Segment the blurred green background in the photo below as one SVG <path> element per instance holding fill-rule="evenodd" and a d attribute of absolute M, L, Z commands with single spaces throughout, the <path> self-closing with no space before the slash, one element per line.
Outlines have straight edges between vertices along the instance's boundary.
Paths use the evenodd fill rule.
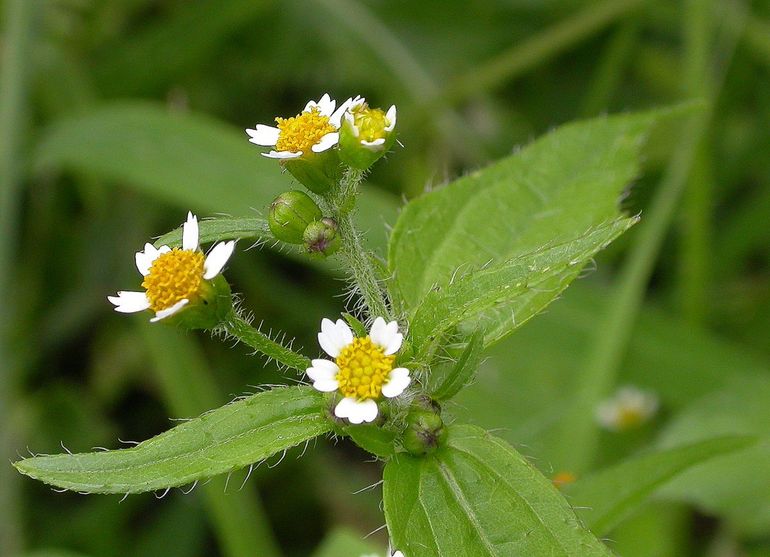
<path fill-rule="evenodd" d="M 561 123 L 580 118 L 700 99 L 706 108 L 687 125 L 651 138 L 644 172 L 623 204 L 644 219 L 543 315 L 494 348 L 473 387 L 445 409 L 457 419 L 493 428 L 549 476 L 566 469 L 590 470 L 651 446 L 667 446 L 720 433 L 756 434 L 765 441 L 739 454 L 718 458 L 674 480 L 612 534 L 610 545 L 623 556 L 770 556 L 770 107 L 770 0 L 420 0 L 3 0 L 2 9 L 0 116 L 0 422 L 4 463 L 27 454 L 114 448 L 152 436 L 185 419 L 266 384 L 297 382 L 238 346 L 145 323 L 146 318 L 113 313 L 106 295 L 140 285 L 132 256 L 147 240 L 179 225 L 190 208 L 201 216 L 261 214 L 273 197 L 294 183 L 247 141 L 242 129 L 297 113 L 310 98 L 364 95 L 374 106 L 398 105 L 400 146 L 375 168 L 363 199 L 360 218 L 372 247 L 384 255 L 386 232 L 403 200 L 499 158 Z M 59 493 L 17 474 L 9 464 L 0 467 L 0 556 L 337 556 L 384 550 L 387 543 L 380 503 L 381 466 L 346 441 L 319 440 L 255 469 L 246 482 L 244 470 L 192 490 L 126 498 Z M 250 249 L 241 243 L 226 275 L 259 322 L 286 333 L 312 354 L 317 323 L 345 307 L 339 273 L 269 249 Z M 654 421 L 635 431 L 616 434 L 594 432 L 586 444 L 569 436 L 565 409 L 572 394 L 587 384 L 606 394 L 629 382 L 657 393 L 662 407 Z"/>

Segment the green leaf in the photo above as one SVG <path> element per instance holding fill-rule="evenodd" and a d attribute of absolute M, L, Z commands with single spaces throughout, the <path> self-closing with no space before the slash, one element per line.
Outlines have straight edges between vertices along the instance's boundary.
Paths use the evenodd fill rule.
<path fill-rule="evenodd" d="M 452 426 L 447 441 L 432 457 L 416 458 L 402 453 L 389 462 L 385 468 L 383 493 L 385 514 L 394 546 L 410 557 L 433 557 L 462 554 L 466 557 L 489 557 L 518 555 L 583 556 L 608 556 L 612 553 L 581 524 L 568 503 L 552 484 L 506 443 L 473 426 Z"/>
<path fill-rule="evenodd" d="M 566 125 L 536 141 L 522 151 L 411 202 L 401 214 L 394 229 L 389 246 L 389 266 L 394 275 L 393 291 L 405 302 L 407 309 L 415 309 L 422 297 L 436 287 L 446 287 L 457 273 L 466 274 L 485 265 L 509 261 L 547 245 L 568 241 L 590 229 L 620 217 L 619 196 L 639 171 L 639 152 L 646 136 L 662 112 L 601 118 Z"/>
<path fill-rule="evenodd" d="M 132 448 L 102 452 L 40 456 L 16 462 L 14 466 L 22 473 L 36 479 L 62 488 L 90 493 L 136 493 L 179 486 L 244 467 L 331 430 L 331 422 L 323 415 L 324 399 L 322 394 L 309 387 L 292 387 L 275 389 L 247 397 L 195 418 Z"/>
<path fill-rule="evenodd" d="M 384 555 L 383 551 L 378 552 L 376 546 L 371 543 L 364 540 L 363 536 L 347 529 L 340 528 L 332 531 L 325 539 L 321 545 L 311 557 L 361 557 L 364 555 L 376 555 L 380 557 Z"/>
<path fill-rule="evenodd" d="M 583 265 L 601 249 L 635 223 L 637 219 L 623 218 L 594 228 L 566 242 L 540 249 L 535 252 L 522 255 L 510 261 L 472 272 L 444 287 L 437 287 L 427 294 L 417 309 L 410 325 L 410 335 L 419 359 L 421 353 L 429 350 L 447 330 L 464 322 L 473 328 L 481 327 L 486 331 L 485 342 L 490 343 L 490 337 L 497 338 L 521 325 L 535 315 L 558 296 L 579 273 Z"/>
<path fill-rule="evenodd" d="M 256 241 L 263 240 L 274 241 L 266 220 L 259 218 L 215 218 L 211 219 L 204 219 L 199 221 L 199 240 L 201 244 L 211 243 L 229 240 L 239 240 L 244 239 Z M 182 225 L 158 238 L 154 243 L 156 247 L 167 245 L 171 247 L 180 247 L 182 243 Z"/>
<path fill-rule="evenodd" d="M 430 389 L 432 399 L 439 401 L 448 400 L 455 396 L 459 391 L 473 380 L 483 355 L 484 341 L 484 334 L 482 330 L 478 330 L 469 338 L 465 347 L 456 362 L 452 364 L 446 375 L 442 376 L 435 387 Z M 433 383 L 437 369 L 433 368 L 428 379 Z"/>
<path fill-rule="evenodd" d="M 711 458 L 745 448 L 755 443 L 757 439 L 749 437 L 727 436 L 683 446 L 639 455 L 579 480 L 574 484 L 565 486 L 564 490 L 580 516 L 596 535 L 601 536 L 608 534 L 615 526 L 641 506 L 649 495 L 671 478 L 686 470 Z"/>
<path fill-rule="evenodd" d="M 347 435 L 361 448 L 381 458 L 386 458 L 393 455 L 395 447 L 396 432 L 372 424 L 351 424 L 342 428 L 343 432 Z"/>

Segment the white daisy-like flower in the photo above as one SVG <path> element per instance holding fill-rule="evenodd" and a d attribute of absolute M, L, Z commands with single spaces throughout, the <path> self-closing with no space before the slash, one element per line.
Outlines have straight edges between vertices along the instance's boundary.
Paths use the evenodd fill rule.
<path fill-rule="evenodd" d="M 340 319 L 335 322 L 323 318 L 318 336 L 320 347 L 335 360 L 314 359 L 306 372 L 313 381 L 313 387 L 322 392 L 339 391 L 344 397 L 336 406 L 334 412 L 337 417 L 347 419 L 354 424 L 374 421 L 378 414 L 377 400 L 382 397 L 393 398 L 403 393 L 411 381 L 408 368 L 394 367 L 395 356 L 402 344 L 403 336 L 398 330 L 397 322 L 386 323 L 382 317 L 377 317 L 374 322 L 367 337 L 355 337 L 346 322 Z"/>
<path fill-rule="evenodd" d="M 659 404 L 658 398 L 654 393 L 641 390 L 633 386 L 621 387 L 611 398 L 601 402 L 596 411 L 596 419 L 601 426 L 610 431 L 624 431 L 638 427 L 649 420 L 657 411 Z"/>
<path fill-rule="evenodd" d="M 386 113 L 382 109 L 369 107 L 364 98 L 359 96 L 349 101 L 349 105 L 344 114 L 344 118 L 349 125 L 354 137 L 358 139 L 360 145 L 370 149 L 378 149 L 384 146 L 388 137 L 394 129 L 396 124 L 397 114 L 395 105 L 391 106 Z"/>
<path fill-rule="evenodd" d="M 309 153 L 320 153 L 337 146 L 339 139 L 339 129 L 342 117 L 352 101 L 350 98 L 335 110 L 336 102 L 328 94 L 324 94 L 319 101 L 309 101 L 302 112 L 294 117 L 287 118 L 275 117 L 277 127 L 258 124 L 255 129 L 246 129 L 250 142 L 260 146 L 273 147 L 274 149 L 267 153 L 262 153 L 266 157 L 285 160 L 298 158 Z"/>
<path fill-rule="evenodd" d="M 108 300 L 115 305 L 115 310 L 122 313 L 133 313 L 150 309 L 156 313 L 150 321 L 155 322 L 174 315 L 190 303 L 198 300 L 204 283 L 219 275 L 232 254 L 235 246 L 235 241 L 221 242 L 215 245 L 206 256 L 200 249 L 198 221 L 196 216 L 188 212 L 187 220 L 183 225 L 182 248 L 171 248 L 165 245 L 157 249 L 150 243 L 145 244 L 144 250 L 135 254 L 135 259 L 138 270 L 144 277 L 142 284 L 145 292 L 119 291 L 116 296 L 108 296 Z"/>

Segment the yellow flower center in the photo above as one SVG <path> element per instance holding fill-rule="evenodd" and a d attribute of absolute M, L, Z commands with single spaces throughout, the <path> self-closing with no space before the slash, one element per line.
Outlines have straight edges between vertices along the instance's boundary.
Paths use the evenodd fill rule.
<path fill-rule="evenodd" d="M 371 142 L 385 137 L 386 133 L 385 129 L 390 126 L 391 123 L 383 110 L 378 108 L 372 109 L 365 103 L 361 103 L 351 108 L 350 111 L 354 120 L 354 124 L 359 131 L 359 140 Z"/>
<path fill-rule="evenodd" d="M 336 359 L 336 363 L 340 370 L 336 376 L 340 392 L 346 397 L 352 397 L 362 400 L 380 398 L 382 386 L 386 381 L 395 361 L 395 355 L 385 355 L 382 348 L 372 343 L 371 339 L 367 336 L 362 338 L 355 338 L 351 344 L 344 348 Z"/>
<path fill-rule="evenodd" d="M 280 133 L 276 145 L 276 151 L 303 152 L 304 155 L 309 152 L 312 146 L 318 143 L 322 137 L 329 133 L 335 132 L 336 128 L 330 123 L 329 117 L 321 114 L 319 108 L 315 107 L 310 110 L 286 119 L 278 117 L 275 120 Z"/>
<path fill-rule="evenodd" d="M 617 425 L 618 429 L 623 430 L 633 429 L 639 426 L 645 422 L 648 416 L 643 410 L 637 407 L 621 407 L 618 412 Z"/>
<path fill-rule="evenodd" d="M 169 308 L 183 299 L 191 299 L 198 295 L 204 271 L 204 255 L 201 251 L 183 250 L 174 247 L 171 251 L 162 254 L 156 258 L 142 284 L 146 290 L 151 309 L 156 312 Z"/>

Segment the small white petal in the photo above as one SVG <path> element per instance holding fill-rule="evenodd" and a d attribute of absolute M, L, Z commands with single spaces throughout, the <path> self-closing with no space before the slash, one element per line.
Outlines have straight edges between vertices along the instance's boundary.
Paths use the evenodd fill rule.
<path fill-rule="evenodd" d="M 339 132 L 332 132 L 323 136 L 318 142 L 310 148 L 313 152 L 318 153 L 325 151 L 333 147 L 338 143 L 339 139 Z"/>
<path fill-rule="evenodd" d="M 354 398 L 347 397 L 342 399 L 335 409 L 335 416 L 342 418 L 346 418 L 353 424 L 359 424 L 363 422 L 371 422 L 376 419 L 378 412 L 378 407 L 376 402 L 371 399 L 360 401 Z"/>
<path fill-rule="evenodd" d="M 315 359 L 311 361 L 312 366 L 306 369 L 306 374 L 314 381 L 333 379 L 339 371 L 338 367 L 335 363 L 328 360 L 320 359 Z"/>
<path fill-rule="evenodd" d="M 378 138 L 373 141 L 361 140 L 360 143 L 363 146 L 372 149 L 382 146 L 385 142 L 385 138 Z"/>
<path fill-rule="evenodd" d="M 388 381 L 382 386 L 382 393 L 386 398 L 391 398 L 401 395 L 411 382 L 408 369 L 404 368 L 394 368 L 389 374 Z"/>
<path fill-rule="evenodd" d="M 276 159 L 293 159 L 301 157 L 303 153 L 302 151 L 298 152 L 280 151 L 271 151 L 268 153 L 261 153 L 264 157 Z"/>
<path fill-rule="evenodd" d="M 389 109 L 386 114 L 386 118 L 389 122 L 389 125 L 385 129 L 385 131 L 389 132 L 393 130 L 395 126 L 397 117 L 396 112 L 396 106 L 392 105 Z"/>
<path fill-rule="evenodd" d="M 204 273 L 203 278 L 208 281 L 218 275 L 222 270 L 234 251 L 235 241 L 229 241 L 225 242 L 221 242 L 215 245 L 208 254 L 204 263 Z"/>
<path fill-rule="evenodd" d="M 319 343 L 324 351 L 332 357 L 336 358 L 344 347 L 351 343 L 353 339 L 353 333 L 344 321 L 340 319 L 335 323 L 328 319 L 323 319 L 321 325 L 321 331 L 318 335 Z"/>
<path fill-rule="evenodd" d="M 185 307 L 189 303 L 189 299 L 183 299 L 178 302 L 172 306 L 166 309 L 156 312 L 156 316 L 149 321 L 156 322 L 169 317 L 173 315 Z"/>
<path fill-rule="evenodd" d="M 337 110 L 330 114 L 330 123 L 337 128 L 339 128 L 341 124 L 342 117 L 353 105 L 360 97 L 356 97 L 356 99 L 350 99 L 350 98 L 343 102 Z"/>
<path fill-rule="evenodd" d="M 313 382 L 313 387 L 317 390 L 323 392 L 333 392 L 339 389 L 339 382 L 335 379 L 320 379 Z"/>
<path fill-rule="evenodd" d="M 250 136 L 249 142 L 263 146 L 274 146 L 277 142 L 280 134 L 280 130 L 274 127 L 258 124 L 255 129 L 246 129 L 246 133 Z"/>
<path fill-rule="evenodd" d="M 158 256 L 171 250 L 169 247 L 164 245 L 157 249 L 150 243 L 146 243 L 144 247 L 144 251 L 136 253 L 135 258 L 136 265 L 140 273 L 144 276 L 148 275 L 153 262 Z"/>
<path fill-rule="evenodd" d="M 194 251 L 198 249 L 199 245 L 198 238 L 199 240 L 199 231 L 197 217 L 190 212 L 188 212 L 187 220 L 183 225 L 183 234 L 182 249 L 187 250 Z"/>
<path fill-rule="evenodd" d="M 404 557 L 404 555 L 401 551 L 397 551 L 390 557 Z"/>
<path fill-rule="evenodd" d="M 383 348 L 387 345 L 387 339 L 383 337 L 386 333 L 386 323 L 383 317 L 377 317 L 374 321 L 370 329 L 369 335 L 372 342 L 377 345 Z"/>
<path fill-rule="evenodd" d="M 314 108 L 318 108 L 320 114 L 326 116 L 330 116 L 334 111 L 336 105 L 336 101 L 332 99 L 328 93 L 325 93 L 318 102 L 312 101 L 312 100 L 307 103 L 303 112 L 309 112 Z"/>
<path fill-rule="evenodd" d="M 146 292 L 119 291 L 116 296 L 108 296 L 108 300 L 115 306 L 115 311 L 123 313 L 132 313 L 147 310 L 150 306 L 150 302 L 145 293 Z"/>
<path fill-rule="evenodd" d="M 373 343 L 379 346 L 383 349 L 385 355 L 391 355 L 395 353 L 400 349 L 403 339 L 403 335 L 398 332 L 398 325 L 396 321 L 392 321 L 386 324 L 382 317 L 378 317 L 373 324 L 370 333 L 370 337 Z"/>

